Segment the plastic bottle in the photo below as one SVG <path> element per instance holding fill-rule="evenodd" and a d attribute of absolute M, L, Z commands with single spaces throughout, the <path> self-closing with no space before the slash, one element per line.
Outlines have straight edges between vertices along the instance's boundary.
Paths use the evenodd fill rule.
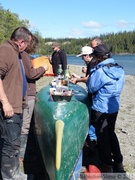
<path fill-rule="evenodd" d="M 62 71 L 62 66 L 63 65 L 59 64 L 58 73 L 56 74 L 61 75 L 63 70 Z"/>
<path fill-rule="evenodd" d="M 69 66 L 67 64 L 67 67 L 65 71 L 64 72 L 64 79 L 66 82 L 67 87 L 69 83 L 70 72 L 69 71 Z"/>
<path fill-rule="evenodd" d="M 57 78 L 57 85 L 60 86 L 61 86 L 62 78 L 62 74 L 63 70 L 62 69 L 62 65 L 60 63 L 59 66 L 57 76 L 58 80 Z"/>

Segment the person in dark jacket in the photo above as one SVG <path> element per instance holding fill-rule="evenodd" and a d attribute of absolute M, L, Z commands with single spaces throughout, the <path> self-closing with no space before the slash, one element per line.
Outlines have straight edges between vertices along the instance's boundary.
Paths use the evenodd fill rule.
<path fill-rule="evenodd" d="M 36 36 L 32 35 L 32 39 L 29 46 L 28 46 L 26 50 L 21 53 L 23 63 L 27 80 L 27 90 L 26 105 L 23 110 L 23 121 L 21 135 L 21 145 L 20 154 L 19 156 L 21 161 L 23 161 L 26 148 L 27 141 L 30 127 L 31 120 L 33 113 L 35 103 L 36 95 L 36 81 L 40 79 L 48 69 L 48 66 L 46 65 L 42 66 L 38 68 L 34 68 L 32 64 L 31 57 L 30 59 L 30 54 L 35 53 L 38 44 L 38 40 Z"/>
<path fill-rule="evenodd" d="M 62 66 L 62 70 L 63 70 L 62 74 L 64 74 L 64 70 L 68 69 L 67 68 L 67 56 L 64 50 L 60 48 L 60 44 L 58 42 L 54 42 L 52 45 L 52 48 L 54 52 L 53 53 L 51 59 L 50 57 L 50 62 L 52 65 L 54 76 L 57 76 L 58 74 L 58 72 L 59 64 L 63 65 Z"/>
<path fill-rule="evenodd" d="M 12 179 L 16 180 L 21 173 L 20 171 L 19 162 L 20 139 L 22 123 L 22 109 L 23 99 L 25 95 L 26 91 L 26 86 L 27 86 L 23 69 L 23 65 L 20 56 L 20 52 L 24 51 L 27 47 L 31 40 L 31 32 L 27 28 L 23 27 L 17 27 L 13 32 L 10 39 L 6 42 L 0 45 L 0 161 L 1 179 L 5 180 L 8 179 Z M 19 180 L 26 180 L 28 176 L 22 174 L 19 178 Z"/>
<path fill-rule="evenodd" d="M 92 119 L 96 134 L 97 138 L 97 147 L 99 156 L 102 163 L 100 167 L 101 172 L 124 172 L 123 163 L 122 165 L 123 159 L 123 157 L 121 153 L 119 144 L 118 139 L 115 132 L 115 125 L 119 109 L 120 99 L 120 95 L 122 91 L 124 84 L 125 74 L 123 68 L 116 63 L 111 54 L 110 51 L 106 45 L 102 44 L 95 47 L 92 55 L 93 55 L 94 59 L 99 63 L 90 71 L 91 75 L 89 79 L 88 77 L 87 86 L 88 92 L 92 93 Z"/>

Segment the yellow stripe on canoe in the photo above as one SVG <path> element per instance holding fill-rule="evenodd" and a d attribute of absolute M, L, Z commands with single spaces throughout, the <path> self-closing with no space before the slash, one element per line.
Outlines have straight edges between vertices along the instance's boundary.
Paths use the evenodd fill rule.
<path fill-rule="evenodd" d="M 61 157 L 62 145 L 62 141 L 64 126 L 64 122 L 61 120 L 57 120 L 55 124 L 56 139 L 56 169 L 59 170 L 60 169 L 61 161 Z"/>

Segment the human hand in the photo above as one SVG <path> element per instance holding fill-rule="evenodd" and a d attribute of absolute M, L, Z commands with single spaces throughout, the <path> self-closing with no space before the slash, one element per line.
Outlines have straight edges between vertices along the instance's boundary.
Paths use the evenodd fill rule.
<path fill-rule="evenodd" d="M 44 67 L 44 68 L 46 72 L 49 68 L 49 66 L 47 65 L 42 66 Z"/>
<path fill-rule="evenodd" d="M 87 67 L 82 67 L 82 72 L 85 73 L 87 72 Z"/>
<path fill-rule="evenodd" d="M 9 118 L 13 116 L 14 114 L 13 108 L 12 107 L 10 103 L 8 102 L 1 104 L 3 105 L 3 109 L 5 117 L 8 117 Z"/>
<path fill-rule="evenodd" d="M 72 78 L 69 80 L 72 84 L 76 84 L 77 82 L 77 78 Z"/>
<path fill-rule="evenodd" d="M 76 75 L 78 74 L 72 73 L 71 74 L 71 78 L 80 78 L 80 76 Z"/>

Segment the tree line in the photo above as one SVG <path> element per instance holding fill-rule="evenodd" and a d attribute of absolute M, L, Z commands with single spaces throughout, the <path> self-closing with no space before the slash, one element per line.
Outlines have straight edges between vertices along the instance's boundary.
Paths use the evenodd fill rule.
<path fill-rule="evenodd" d="M 55 39 L 50 37 L 46 38 L 43 38 L 38 30 L 32 30 L 32 33 L 38 37 L 39 41 L 39 45 L 37 49 L 37 54 L 48 55 L 52 53 L 51 44 L 51 42 L 57 41 L 61 44 L 61 48 L 63 48 L 67 54 L 71 55 L 78 54 L 83 46 L 88 45 L 90 45 L 91 40 L 95 37 L 89 38 L 61 38 Z M 107 45 L 112 49 L 112 53 L 115 54 L 134 54 L 135 52 L 135 30 L 127 32 L 127 31 L 115 33 L 111 33 L 103 34 L 99 36 L 98 37 L 102 38 L 106 45 Z M 1 5 L 0 7 L 0 15 L 1 19 L 0 24 L 0 44 L 9 39 L 13 30 L 19 26 L 24 26 L 28 28 L 30 28 L 31 27 L 29 22 L 30 21 L 26 19 L 24 20 L 20 20 L 18 14 L 13 13 L 9 10 L 5 10 Z"/>

